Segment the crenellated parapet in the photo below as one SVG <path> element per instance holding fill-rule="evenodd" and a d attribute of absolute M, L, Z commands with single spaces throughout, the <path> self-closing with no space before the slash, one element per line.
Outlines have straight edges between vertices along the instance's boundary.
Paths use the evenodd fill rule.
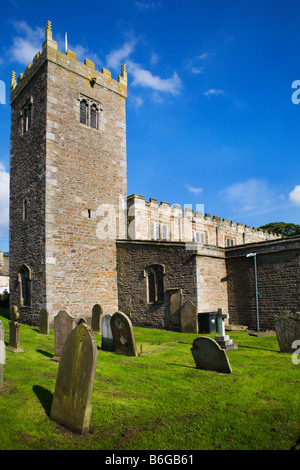
<path fill-rule="evenodd" d="M 129 238 L 137 240 L 158 240 L 191 242 L 195 242 L 226 247 L 231 246 L 262 241 L 269 239 L 277 239 L 282 237 L 275 234 L 271 234 L 250 226 L 206 213 L 198 210 L 195 213 L 189 204 L 183 208 L 177 204 L 172 205 L 166 202 L 158 203 L 157 199 L 150 198 L 147 202 L 143 196 L 134 194 L 127 198 L 128 218 L 128 225 L 130 229 L 128 233 Z"/>
<path fill-rule="evenodd" d="M 28 83 L 40 68 L 47 60 L 55 63 L 85 77 L 92 87 L 97 86 L 105 87 L 118 94 L 126 98 L 127 96 L 127 72 L 125 63 L 122 66 L 121 73 L 115 81 L 111 76 L 111 72 L 103 67 L 101 72 L 95 69 L 95 63 L 89 59 L 86 59 L 82 62 L 78 61 L 76 53 L 68 49 L 65 53 L 59 52 L 57 42 L 53 40 L 52 33 L 52 25 L 50 21 L 47 21 L 45 32 L 45 41 L 42 46 L 42 50 L 36 54 L 32 61 L 26 68 L 24 72 L 16 80 L 16 73 L 12 71 L 11 80 L 11 105 L 21 91 L 25 88 Z"/>

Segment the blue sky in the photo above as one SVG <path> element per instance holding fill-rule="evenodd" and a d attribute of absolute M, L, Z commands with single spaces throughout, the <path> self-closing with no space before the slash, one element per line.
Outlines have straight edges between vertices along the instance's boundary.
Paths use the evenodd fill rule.
<path fill-rule="evenodd" d="M 300 2 L 291 0 L 270 1 L 160 0 L 104 0 L 91 2 L 7 0 L 1 7 L 0 29 L 0 250 L 8 250 L 8 196 L 10 119 L 9 88 L 11 71 L 21 74 L 44 42 L 44 31 L 47 19 L 52 22 L 54 39 L 58 42 L 60 51 L 64 51 L 64 34 L 68 32 L 68 47 L 77 53 L 78 60 L 90 59 L 94 61 L 98 70 L 109 67 L 115 79 L 121 72 L 121 63 L 126 63 L 128 72 L 127 129 L 128 194 L 136 193 L 162 201 L 196 208 L 196 204 L 203 204 L 205 212 L 256 227 L 274 221 L 282 221 L 300 224 L 300 165 L 299 154 L 300 86 L 300 20 Z"/>

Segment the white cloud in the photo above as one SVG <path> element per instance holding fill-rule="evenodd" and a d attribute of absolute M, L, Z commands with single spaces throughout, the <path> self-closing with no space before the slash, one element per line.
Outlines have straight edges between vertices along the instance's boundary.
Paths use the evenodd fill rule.
<path fill-rule="evenodd" d="M 8 237 L 9 217 L 9 173 L 5 170 L 4 166 L 0 162 L 0 237 Z"/>
<path fill-rule="evenodd" d="M 202 192 L 203 190 L 203 188 L 190 186 L 189 184 L 186 184 L 186 186 L 189 192 L 193 193 L 194 194 L 198 194 Z"/>
<path fill-rule="evenodd" d="M 160 1 L 135 1 L 135 4 L 138 9 L 142 11 L 147 11 L 151 9 L 158 8 L 159 8 L 162 6 Z"/>
<path fill-rule="evenodd" d="M 209 53 L 203 53 L 201 54 L 196 56 L 186 61 L 186 66 L 189 71 L 190 72 L 194 74 L 200 74 L 204 73 L 204 70 L 203 61 L 208 58 L 211 54 Z"/>
<path fill-rule="evenodd" d="M 10 60 L 15 61 L 23 65 L 28 65 L 32 60 L 36 53 L 41 50 L 41 46 L 44 39 L 44 30 L 40 27 L 32 28 L 26 23 L 27 22 L 23 20 L 14 22 L 13 25 L 18 35 L 13 37 L 13 44 L 10 48 L 8 52 L 10 57 Z"/>
<path fill-rule="evenodd" d="M 235 210 L 248 213 L 253 210 L 269 208 L 272 202 L 274 202 L 276 198 L 274 196 L 273 191 L 265 180 L 258 178 L 252 178 L 246 181 L 235 183 L 220 191 L 220 196 L 226 199 L 228 203 L 233 205 Z"/>
<path fill-rule="evenodd" d="M 210 89 L 205 92 L 204 91 L 204 95 L 209 97 L 210 96 L 216 96 L 223 95 L 225 94 L 224 90 L 220 89 L 216 89 L 212 88 L 213 89 Z"/>
<path fill-rule="evenodd" d="M 133 74 L 133 86 L 140 86 L 148 88 L 165 93 L 169 93 L 173 95 L 178 95 L 179 92 L 182 85 L 181 80 L 176 72 L 174 72 L 172 78 L 162 78 L 156 75 L 153 75 L 150 71 L 143 68 L 138 64 L 132 61 L 128 61 L 128 71 Z"/>
<path fill-rule="evenodd" d="M 300 185 L 296 185 L 294 189 L 289 193 L 289 197 L 292 202 L 297 205 L 300 205 Z"/>
<path fill-rule="evenodd" d="M 127 41 L 118 49 L 116 49 L 106 56 L 107 67 L 115 70 L 119 70 L 122 64 L 126 61 L 128 74 L 132 74 L 133 79 L 132 86 L 140 86 L 145 88 L 149 88 L 155 91 L 165 93 L 169 93 L 176 96 L 180 91 L 182 84 L 181 80 L 176 72 L 169 78 L 162 78 L 148 70 L 135 61 L 129 58 L 135 50 L 137 40 L 133 38 L 132 40 Z"/>
<path fill-rule="evenodd" d="M 114 50 L 109 54 L 106 56 L 106 60 L 108 68 L 110 68 L 114 70 L 119 70 L 122 64 L 134 51 L 136 43 L 136 39 L 132 39 L 128 41 L 127 41 L 118 49 Z"/>

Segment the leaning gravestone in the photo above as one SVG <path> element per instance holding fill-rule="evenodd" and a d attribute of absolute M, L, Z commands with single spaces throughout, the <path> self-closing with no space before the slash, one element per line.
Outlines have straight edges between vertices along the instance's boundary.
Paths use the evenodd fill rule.
<path fill-rule="evenodd" d="M 198 334 L 198 328 L 197 307 L 190 301 L 186 301 L 182 307 L 181 308 L 181 332 L 184 333 L 193 333 Z"/>
<path fill-rule="evenodd" d="M 103 316 L 102 323 L 102 341 L 101 348 L 104 350 L 109 351 L 113 351 L 115 350 L 113 336 L 111 326 L 111 320 L 112 316 L 111 314 L 107 314 Z"/>
<path fill-rule="evenodd" d="M 300 340 L 300 312 L 290 313 L 292 312 L 284 312 L 276 317 L 274 322 L 277 339 L 279 346 L 280 352 L 294 352 L 293 345 L 295 341 Z"/>
<path fill-rule="evenodd" d="M 42 308 L 40 312 L 39 319 L 39 333 L 49 335 L 49 314 L 46 308 Z"/>
<path fill-rule="evenodd" d="M 54 318 L 54 328 L 55 350 L 55 356 L 51 359 L 55 360 L 59 360 L 62 352 L 63 346 L 67 338 L 71 332 L 75 327 L 75 318 L 67 313 L 66 311 L 59 311 L 57 315 Z"/>
<path fill-rule="evenodd" d="M 88 432 L 91 412 L 91 400 L 97 360 L 97 345 L 94 337 L 87 324 L 82 322 L 73 329 L 66 340 L 62 351 L 50 413 L 50 419 L 65 427 L 75 433 L 83 434 Z"/>
<path fill-rule="evenodd" d="M 101 332 L 101 323 L 103 315 L 103 311 L 102 307 L 98 304 L 95 304 L 92 310 L 92 319 L 91 323 L 92 331 L 96 334 L 100 334 Z"/>
<path fill-rule="evenodd" d="M 224 373 L 231 373 L 232 371 L 227 355 L 225 350 L 221 349 L 217 342 L 211 338 L 207 337 L 199 337 L 194 340 L 193 345 L 191 349 L 192 354 L 196 364 L 196 368 L 198 369 L 214 371 Z"/>
<path fill-rule="evenodd" d="M 127 315 L 122 312 L 117 312 L 112 315 L 111 322 L 111 327 L 113 336 L 115 352 L 118 354 L 121 354 L 129 356 L 137 356 L 136 345 L 131 322 Z"/>
<path fill-rule="evenodd" d="M 5 354 L 5 331 L 1 319 L 0 322 L 0 388 L 4 387 L 3 386 L 4 380 L 4 374 Z"/>
<path fill-rule="evenodd" d="M 9 333 L 9 344 L 7 348 L 9 350 L 13 352 L 22 352 L 24 351 L 20 348 L 20 344 L 19 333 L 20 325 L 17 320 L 19 319 L 19 314 L 17 306 L 13 305 L 11 309 L 10 310 Z"/>

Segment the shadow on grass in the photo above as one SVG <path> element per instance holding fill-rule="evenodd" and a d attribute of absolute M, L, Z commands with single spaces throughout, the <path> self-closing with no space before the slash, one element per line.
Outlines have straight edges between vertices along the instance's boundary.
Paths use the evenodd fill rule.
<path fill-rule="evenodd" d="M 280 351 L 278 350 L 267 348 L 255 346 L 241 345 L 239 343 L 239 349 L 250 349 L 261 350 L 268 351 L 276 353 L 280 353 Z"/>
<path fill-rule="evenodd" d="M 47 351 L 45 351 L 41 349 L 38 349 L 35 351 L 46 356 L 47 357 L 53 358 L 52 357 L 55 355 Z"/>
<path fill-rule="evenodd" d="M 36 395 L 37 397 L 40 401 L 48 417 L 50 417 L 51 406 L 53 397 L 53 394 L 47 389 L 39 385 L 34 385 L 33 387 L 33 391 Z"/>

